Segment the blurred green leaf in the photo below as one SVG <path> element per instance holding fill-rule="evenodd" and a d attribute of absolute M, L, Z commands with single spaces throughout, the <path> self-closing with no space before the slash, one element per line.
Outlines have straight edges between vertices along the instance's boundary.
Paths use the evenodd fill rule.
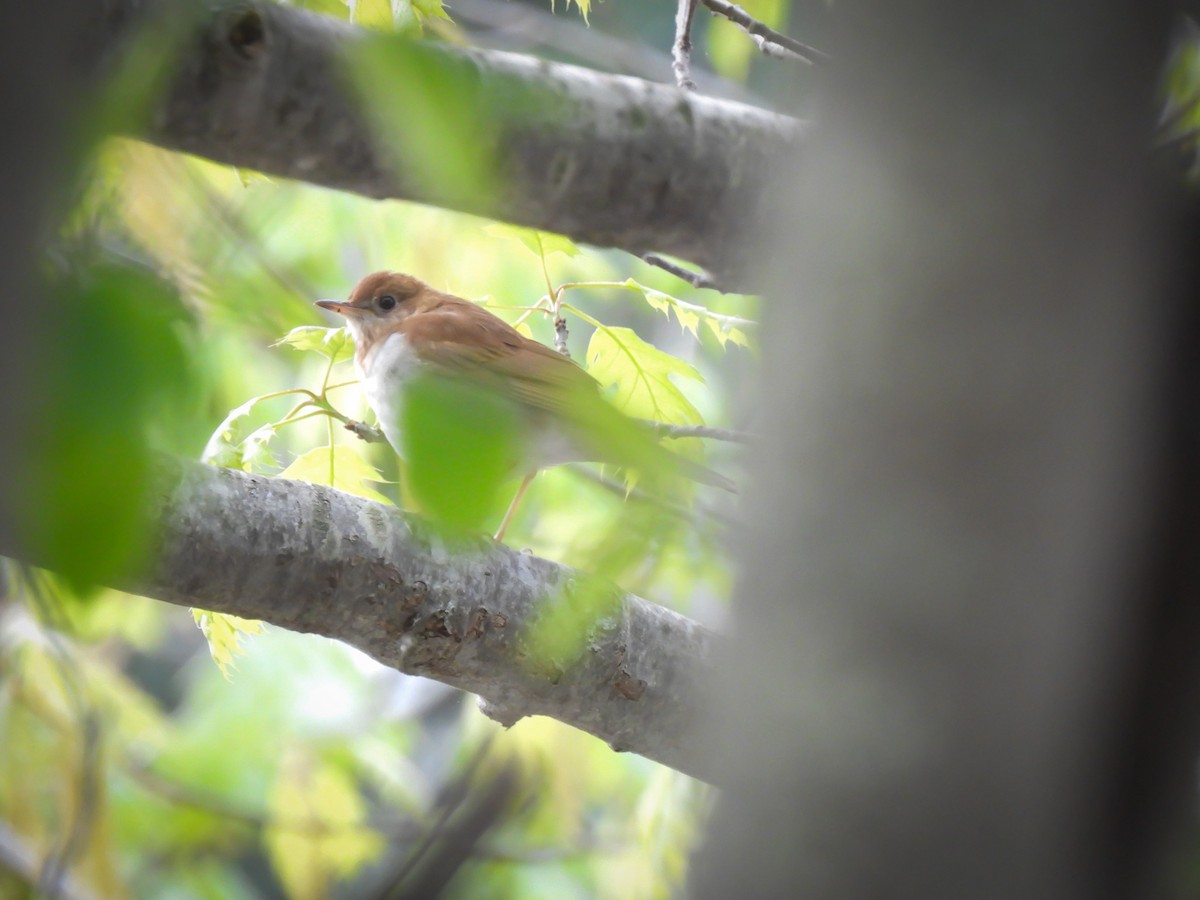
<path fill-rule="evenodd" d="M 402 426 L 408 485 L 421 506 L 431 516 L 458 529 L 475 530 L 497 509 L 502 486 L 512 475 L 519 459 L 520 423 L 516 408 L 508 401 L 494 393 L 459 381 L 435 376 L 417 376 L 406 387 Z"/>
<path fill-rule="evenodd" d="M 42 376 L 47 404 L 42 417 L 30 426 L 32 453 L 20 484 L 28 511 L 25 534 L 38 559 L 61 574 L 76 591 L 113 581 L 141 563 L 149 548 L 148 498 L 152 483 L 150 444 L 177 450 L 194 406 L 198 378 L 184 336 L 188 318 L 171 287 L 145 272 L 109 263 L 99 263 L 56 279 L 49 287 L 55 314 L 50 316 Z"/>
<path fill-rule="evenodd" d="M 526 633 L 530 657 L 534 666 L 554 678 L 577 663 L 586 647 L 592 630 L 618 614 L 621 608 L 622 592 L 606 579 L 581 576 L 572 579 L 557 596 L 545 598 L 539 607 L 537 617 Z"/>
<path fill-rule="evenodd" d="M 441 202 L 472 209 L 485 208 L 500 186 L 495 166 L 496 127 L 481 99 L 480 75 L 469 57 L 456 56 L 401 35 L 376 36 L 354 43 L 354 54 L 345 62 L 381 146 L 395 154 L 394 161 L 398 174 L 407 181 L 430 189 Z"/>
<path fill-rule="evenodd" d="M 208 643 L 210 654 L 226 679 L 232 679 L 232 670 L 236 668 L 234 659 L 243 652 L 241 641 L 242 635 L 253 635 L 263 633 L 264 625 L 256 620 L 249 620 L 233 615 L 193 608 L 192 613 L 194 619 Z"/>
<path fill-rule="evenodd" d="M 332 486 L 341 491 L 368 499 L 390 504 L 388 497 L 364 485 L 368 481 L 379 482 L 383 480 L 381 473 L 373 466 L 369 464 L 353 446 L 345 444 L 310 449 L 292 462 L 279 476 Z"/>
<path fill-rule="evenodd" d="M 336 363 L 354 358 L 355 347 L 353 338 L 346 327 L 300 326 L 290 330 L 287 334 L 272 344 L 273 347 L 282 346 L 290 346 L 297 350 L 317 352 Z"/>

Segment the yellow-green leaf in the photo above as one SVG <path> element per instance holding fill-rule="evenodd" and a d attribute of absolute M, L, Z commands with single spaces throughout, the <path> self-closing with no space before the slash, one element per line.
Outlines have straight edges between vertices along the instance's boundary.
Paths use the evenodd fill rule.
<path fill-rule="evenodd" d="M 302 351 L 314 351 L 335 362 L 350 360 L 353 356 L 355 347 L 353 338 L 346 327 L 300 326 L 292 329 L 285 335 L 270 346 L 276 347 L 286 345 Z"/>
<path fill-rule="evenodd" d="M 411 5 L 413 10 L 419 18 L 436 18 L 448 21 L 452 21 L 451 17 L 446 11 L 441 0 L 411 0 Z"/>
<path fill-rule="evenodd" d="M 591 0 L 565 0 L 565 8 L 569 9 L 572 3 L 579 9 L 581 15 L 587 24 L 591 6 Z M 552 11 L 556 11 L 557 0 L 551 0 Z"/>
<path fill-rule="evenodd" d="M 746 319 L 715 313 L 703 306 L 687 302 L 642 284 L 629 277 L 622 286 L 641 294 L 651 308 L 661 312 L 669 318 L 673 311 L 682 328 L 699 340 L 699 326 L 703 320 L 724 348 L 730 341 L 746 347 L 750 341 L 740 326 L 753 323 Z"/>
<path fill-rule="evenodd" d="M 348 0 L 351 22 L 366 28 L 387 31 L 391 31 L 394 25 L 394 20 L 391 0 Z"/>
<path fill-rule="evenodd" d="M 366 805 L 354 782 L 341 770 L 327 763 L 316 761 L 293 749 L 285 754 L 268 800 L 272 823 L 263 836 L 269 858 L 291 900 L 321 900 L 329 895 L 329 889 L 334 880 L 352 875 L 379 856 L 385 847 L 382 837 L 365 824 Z"/>
<path fill-rule="evenodd" d="M 327 446 L 313 449 L 296 458 L 278 477 L 291 478 L 330 486 L 347 493 L 384 503 L 390 503 L 387 497 L 365 485 L 367 481 L 379 482 L 383 480 L 381 473 L 363 458 L 356 448 L 348 444 L 339 444 L 332 447 Z"/>
<path fill-rule="evenodd" d="M 263 624 L 256 620 L 245 619 L 237 616 L 193 608 L 192 613 L 194 620 L 208 642 L 211 656 L 227 679 L 231 678 L 231 671 L 236 668 L 234 658 L 244 652 L 241 643 L 241 635 L 251 635 L 263 632 Z"/>
<path fill-rule="evenodd" d="M 616 406 L 628 415 L 673 424 L 702 424 L 702 416 L 672 380 L 672 375 L 703 383 L 703 378 L 694 367 L 648 344 L 629 328 L 607 327 L 594 331 L 587 352 L 588 370 L 600 383 L 614 391 L 611 398 Z"/>
<path fill-rule="evenodd" d="M 484 227 L 484 231 L 495 236 L 516 241 L 524 247 L 534 256 L 538 258 L 549 257 L 556 253 L 561 253 L 569 257 L 577 256 L 581 252 L 578 246 L 569 238 L 564 235 L 502 223 L 493 223 Z"/>

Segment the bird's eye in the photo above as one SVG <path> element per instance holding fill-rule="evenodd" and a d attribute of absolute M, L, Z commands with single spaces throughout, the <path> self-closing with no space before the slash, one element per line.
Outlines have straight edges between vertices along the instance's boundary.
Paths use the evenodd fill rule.
<path fill-rule="evenodd" d="M 384 310 L 389 310 L 395 307 L 397 302 L 395 297 L 391 295 L 384 295 L 379 298 L 378 303 L 379 307 Z"/>

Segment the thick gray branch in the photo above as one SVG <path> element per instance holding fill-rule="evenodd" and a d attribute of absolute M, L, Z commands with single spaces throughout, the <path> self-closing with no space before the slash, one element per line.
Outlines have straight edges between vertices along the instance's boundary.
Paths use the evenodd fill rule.
<path fill-rule="evenodd" d="M 723 284 L 746 283 L 745 253 L 751 216 L 770 187 L 775 159 L 801 129 L 794 120 L 742 104 L 681 93 L 673 87 L 497 51 L 428 44 L 424 51 L 460 73 L 465 66 L 473 83 L 471 115 L 452 118 L 473 123 L 457 140 L 481 141 L 479 122 L 494 120 L 505 183 L 496 196 L 464 195 L 455 187 L 391 165 L 395 153 L 378 153 L 341 67 L 364 33 L 337 20 L 270 3 L 242 4 L 207 17 L 200 38 L 186 45 L 174 83 L 145 135 L 159 144 L 224 162 L 375 197 L 394 197 L 450 207 L 566 234 L 585 243 L 620 248 L 636 254 L 660 251 L 688 259 L 710 270 Z M 143 0 L 109 0 L 110 8 L 122 10 L 96 38 L 110 43 L 130 27 L 129 10 L 154 5 Z M 380 84 L 379 92 L 402 92 L 411 86 Z M 416 129 L 404 139 L 418 142 L 431 139 Z M 189 10 L 196 6 L 182 0 L 160 0 Z"/>
<path fill-rule="evenodd" d="M 635 752 L 682 771 L 703 776 L 696 751 L 683 737 L 699 706 L 698 687 L 709 667 L 714 634 L 683 616 L 630 594 L 620 599 L 619 612 L 598 622 L 589 633 L 583 660 L 571 666 L 536 657 L 523 638 L 526 627 L 551 604 L 571 602 L 576 573 L 560 565 L 478 538 L 451 546 L 426 530 L 416 517 L 324 487 L 188 463 L 173 463 L 172 488 L 161 497 L 160 542 L 155 571 L 125 586 L 135 592 L 174 603 L 231 613 L 342 640 L 400 671 L 428 677 L 480 695 L 485 713 L 507 725 L 527 715 L 547 715 L 602 738 L 616 749 Z"/>

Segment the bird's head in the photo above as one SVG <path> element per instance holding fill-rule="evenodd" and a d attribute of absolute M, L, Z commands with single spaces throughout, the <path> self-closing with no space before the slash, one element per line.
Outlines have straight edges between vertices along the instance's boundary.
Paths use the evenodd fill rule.
<path fill-rule="evenodd" d="M 355 287 L 346 301 L 318 300 L 315 305 L 344 316 L 361 354 L 365 354 L 375 342 L 381 341 L 396 330 L 400 322 L 418 310 L 421 298 L 432 291 L 426 283 L 410 275 L 388 271 L 379 271 L 364 277 Z"/>

